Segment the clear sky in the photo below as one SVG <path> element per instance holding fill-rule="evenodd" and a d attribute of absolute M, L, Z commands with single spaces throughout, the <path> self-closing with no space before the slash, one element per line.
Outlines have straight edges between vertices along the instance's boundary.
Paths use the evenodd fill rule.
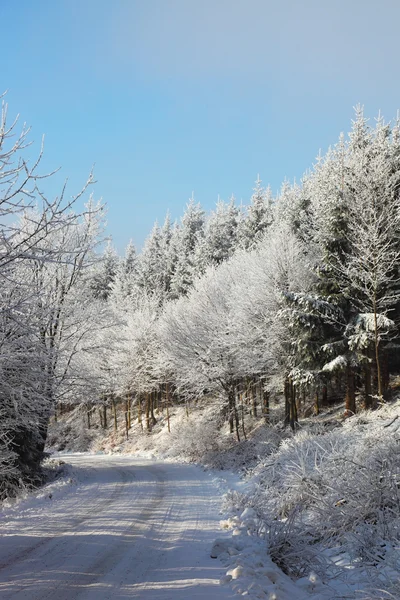
<path fill-rule="evenodd" d="M 380 108 L 388 121 L 400 106 L 399 30 L 400 0 L 238 0 L 0 0 L 2 31 L 1 91 L 7 89 L 10 114 L 21 113 L 21 119 L 32 125 L 32 138 L 39 143 L 42 133 L 46 135 L 44 169 L 63 168 L 49 186 L 49 193 L 55 192 L 64 177 L 69 176 L 71 194 L 79 189 L 94 162 L 96 179 L 95 197 L 102 197 L 108 206 L 108 231 L 120 251 L 131 238 L 139 247 L 156 219 L 162 222 L 168 209 L 174 219 L 180 217 L 191 193 L 209 211 L 218 197 L 228 200 L 232 194 L 247 203 L 257 174 L 276 191 L 284 178 L 298 179 L 313 162 L 320 148 L 325 151 L 342 131 L 349 131 L 354 105 L 361 101 L 372 120 Z"/>

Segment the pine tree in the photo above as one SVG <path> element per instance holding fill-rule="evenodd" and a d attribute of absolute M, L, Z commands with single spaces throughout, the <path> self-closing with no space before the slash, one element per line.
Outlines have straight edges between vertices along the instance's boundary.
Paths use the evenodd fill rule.
<path fill-rule="evenodd" d="M 137 280 L 138 258 L 135 247 L 131 240 L 125 250 L 125 256 L 119 263 L 112 289 L 113 296 L 121 299 L 122 301 L 135 296 L 137 291 Z"/>
<path fill-rule="evenodd" d="M 240 230 L 239 234 L 240 244 L 246 249 L 255 247 L 271 225 L 273 221 L 273 213 L 272 206 L 273 202 L 271 189 L 268 186 L 265 190 L 261 185 L 261 181 L 258 175 L 252 195 L 250 206 L 248 207 L 240 226 Z"/>
<path fill-rule="evenodd" d="M 310 200 L 309 220 L 303 228 L 313 240 L 320 253 L 317 269 L 316 296 L 289 299 L 293 305 L 303 312 L 304 326 L 297 339 L 303 339 L 303 347 L 308 348 L 300 362 L 300 367 L 309 362 L 321 373 L 327 374 L 344 371 L 346 384 L 346 408 L 349 413 L 355 413 L 356 373 L 364 372 L 366 406 L 372 405 L 370 364 L 374 364 L 377 372 L 377 393 L 381 398 L 383 389 L 378 346 L 382 345 L 382 336 L 387 336 L 394 327 L 387 317 L 387 311 L 395 309 L 398 304 L 397 275 L 398 255 L 398 213 L 399 164 L 390 157 L 394 155 L 390 141 L 390 130 L 379 117 L 375 131 L 370 130 L 361 107 L 356 108 L 356 117 L 347 143 L 342 135 L 338 144 L 319 160 L 313 172 L 306 177 L 302 191 Z"/>
<path fill-rule="evenodd" d="M 240 212 L 233 196 L 228 204 L 219 199 L 215 210 L 211 213 L 206 222 L 204 236 L 201 240 L 196 249 L 196 265 L 199 272 L 203 274 L 209 264 L 216 266 L 231 257 L 238 246 L 238 224 L 240 216 Z"/>
<path fill-rule="evenodd" d="M 193 196 L 187 205 L 185 212 L 182 218 L 180 226 L 175 229 L 171 243 L 171 260 L 174 260 L 174 267 L 171 282 L 171 291 L 172 297 L 177 298 L 181 295 L 186 295 L 192 286 L 197 274 L 196 271 L 195 258 L 197 247 L 203 238 L 205 217 L 204 212 L 200 205 L 195 203 Z"/>
<path fill-rule="evenodd" d="M 161 299 L 163 288 L 162 257 L 162 239 L 160 227 L 156 221 L 150 234 L 145 241 L 143 248 L 138 259 L 138 272 L 137 283 L 139 291 L 143 294 L 148 296 L 155 295 Z"/>
<path fill-rule="evenodd" d="M 92 276 L 91 285 L 92 294 L 95 299 L 99 299 L 107 301 L 111 293 L 117 275 L 119 263 L 119 258 L 114 247 L 113 247 L 111 242 L 108 242 L 101 259 L 96 266 L 94 275 Z"/>

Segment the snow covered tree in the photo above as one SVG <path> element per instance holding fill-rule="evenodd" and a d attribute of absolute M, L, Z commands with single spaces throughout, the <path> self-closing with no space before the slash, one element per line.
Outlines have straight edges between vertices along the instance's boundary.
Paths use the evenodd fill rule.
<path fill-rule="evenodd" d="M 41 177 L 38 173 L 42 152 L 31 168 L 25 158 L 28 130 L 23 129 L 20 135 L 12 139 L 16 132 L 17 121 L 7 127 L 7 108 L 4 102 L 0 128 L 0 208 L 2 220 L 0 239 L 0 283 L 2 287 L 3 302 L 0 314 L 1 379 L 0 388 L 2 425 L 0 429 L 0 495 L 5 494 L 18 484 L 19 478 L 35 480 L 43 453 L 49 415 L 54 406 L 58 385 L 63 381 L 79 345 L 77 340 L 82 334 L 78 316 L 68 332 L 65 316 L 76 310 L 67 300 L 82 282 L 78 280 L 99 232 L 97 225 L 104 209 L 89 202 L 87 209 L 80 215 L 70 210 L 92 182 L 92 175 L 81 192 L 70 200 L 66 200 L 66 186 L 56 199 L 49 201 L 38 187 Z M 68 355 L 60 353 L 60 339 L 67 340 L 72 333 Z"/>
<path fill-rule="evenodd" d="M 160 258 L 162 262 L 160 266 L 162 277 L 162 289 L 165 300 L 169 299 L 171 295 L 172 280 L 174 275 L 178 258 L 176 246 L 173 242 L 176 236 L 176 226 L 172 224 L 169 213 L 167 213 L 163 226 L 161 229 L 160 250 Z"/>
<path fill-rule="evenodd" d="M 231 337 L 232 323 L 227 298 L 231 284 L 220 277 L 212 266 L 205 276 L 196 282 L 188 297 L 182 297 L 176 301 L 167 305 L 160 319 L 159 334 L 159 359 L 167 371 L 173 373 L 180 393 L 185 394 L 197 394 L 201 396 L 208 393 L 219 393 L 225 398 L 226 410 L 229 415 L 232 433 L 235 425 L 237 434 L 239 438 L 238 419 L 235 400 L 235 381 L 237 377 L 237 350 Z"/>
<path fill-rule="evenodd" d="M 161 249 L 161 231 L 158 223 L 155 223 L 151 232 L 145 241 L 143 248 L 138 258 L 138 273 L 137 284 L 142 293 L 149 295 L 152 294 L 160 294 L 163 287 L 163 277 L 161 268 L 162 264 Z"/>
<path fill-rule="evenodd" d="M 381 343 L 395 330 L 395 324 L 390 315 L 398 304 L 400 299 L 399 261 L 400 257 L 400 200 L 399 196 L 400 180 L 400 162 L 397 154 L 393 157 L 390 146 L 390 129 L 378 118 L 377 127 L 369 145 L 363 145 L 352 153 L 346 192 L 351 196 L 348 209 L 349 218 L 346 236 L 349 248 L 344 264 L 340 265 L 338 275 L 343 277 L 342 290 L 356 311 L 358 329 L 362 325 L 364 345 L 368 345 L 368 338 L 372 337 L 376 369 L 378 398 L 382 401 L 384 389 L 382 374 L 380 351 Z"/>
<path fill-rule="evenodd" d="M 135 294 L 137 274 L 137 267 L 138 259 L 135 247 L 131 240 L 125 250 L 125 256 L 119 261 L 118 268 L 115 275 L 115 279 L 112 288 L 112 295 L 116 295 L 124 299 L 128 297 L 132 298 Z"/>
<path fill-rule="evenodd" d="M 187 294 L 197 276 L 195 258 L 197 246 L 200 244 L 204 234 L 204 228 L 205 216 L 200 204 L 195 203 L 193 196 L 187 205 L 179 227 L 176 230 L 171 245 L 174 251 L 175 263 L 171 284 L 171 293 L 173 298 L 177 298 L 181 295 Z"/>
<path fill-rule="evenodd" d="M 228 204 L 221 200 L 218 200 L 216 208 L 210 215 L 207 220 L 205 225 L 204 236 L 201 240 L 196 249 L 196 266 L 199 273 L 203 273 L 209 265 L 217 266 L 232 256 L 238 245 L 238 232 L 239 210 L 235 203 L 233 196 L 231 200 Z"/>
<path fill-rule="evenodd" d="M 72 357 L 81 345 L 94 323 L 93 318 L 98 311 L 92 312 L 93 301 L 91 297 L 88 276 L 95 260 L 94 251 L 99 241 L 98 237 L 101 226 L 99 219 L 101 212 L 98 207 L 90 203 L 87 212 L 82 216 L 74 217 L 62 227 L 58 227 L 54 232 L 48 234 L 46 240 L 41 241 L 40 250 L 48 253 L 53 248 L 59 248 L 58 255 L 53 255 L 51 261 L 42 261 L 39 253 L 35 252 L 31 258 L 25 260 L 24 269 L 28 272 L 35 301 L 35 330 L 42 345 L 46 365 L 45 372 L 46 383 L 44 392 L 52 409 L 62 393 L 61 390 L 68 380 Z M 32 227 L 32 217 L 35 222 L 34 214 L 23 216 L 20 226 L 21 236 L 28 236 Z M 43 445 L 46 437 L 49 412 L 44 414 L 42 419 Z"/>
<path fill-rule="evenodd" d="M 273 202 L 271 189 L 268 186 L 265 190 L 261 185 L 261 181 L 258 175 L 250 204 L 240 224 L 239 235 L 239 240 L 242 246 L 247 249 L 255 247 L 271 225 L 273 221 L 273 211 L 272 206 Z"/>
<path fill-rule="evenodd" d="M 320 157 L 314 171 L 305 177 L 301 194 L 308 199 L 307 212 L 300 228 L 320 255 L 316 265 L 317 279 L 314 296 L 290 298 L 294 313 L 300 314 L 304 326 L 299 329 L 298 339 L 303 339 L 303 367 L 308 363 L 325 375 L 345 372 L 346 388 L 346 409 L 348 413 L 355 413 L 356 373 L 363 370 L 365 381 L 365 403 L 367 407 L 373 404 L 371 386 L 371 365 L 375 365 L 378 397 L 382 397 L 383 389 L 378 346 L 394 329 L 395 324 L 388 319 L 388 312 L 395 310 L 398 305 L 398 209 L 399 167 L 394 138 L 390 140 L 390 128 L 379 118 L 375 130 L 370 129 L 359 106 L 348 141 L 342 135 L 336 146 L 330 149 L 325 157 Z"/>
<path fill-rule="evenodd" d="M 173 246 L 172 241 L 175 235 L 175 230 L 171 224 L 169 214 L 167 214 L 163 227 L 161 229 L 157 223 L 153 226 L 152 232 L 146 240 L 142 251 L 138 257 L 137 276 L 137 285 L 139 292 L 148 297 L 153 294 L 158 297 L 160 304 L 166 301 L 170 296 L 173 277 L 177 259 L 175 247 Z"/>
<path fill-rule="evenodd" d="M 94 274 L 92 277 L 91 285 L 93 297 L 105 301 L 109 298 L 116 278 L 119 266 L 119 258 L 117 253 L 110 240 L 107 244 L 105 249 L 101 258 L 94 267 Z"/>

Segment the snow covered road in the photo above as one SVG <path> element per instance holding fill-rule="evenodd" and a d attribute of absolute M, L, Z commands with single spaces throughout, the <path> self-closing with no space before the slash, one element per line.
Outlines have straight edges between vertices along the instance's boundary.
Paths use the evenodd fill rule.
<path fill-rule="evenodd" d="M 220 492 L 210 476 L 196 466 L 155 462 L 123 456 L 87 455 L 68 455 L 66 461 L 72 464 L 78 481 L 78 486 L 68 486 L 61 496 L 46 497 L 3 514 L 0 523 L 0 597 L 4 600 L 46 600 L 98 600 L 138 598 L 142 600 L 226 600 L 233 597 L 230 588 L 218 584 L 223 571 L 220 561 L 209 558 L 213 539 L 218 535 Z"/>

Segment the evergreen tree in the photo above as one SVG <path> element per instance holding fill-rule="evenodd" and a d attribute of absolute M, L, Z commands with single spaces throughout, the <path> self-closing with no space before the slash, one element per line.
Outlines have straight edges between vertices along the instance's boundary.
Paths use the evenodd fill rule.
<path fill-rule="evenodd" d="M 134 297 L 137 290 L 137 279 L 138 259 L 135 247 L 131 240 L 125 250 L 125 256 L 119 263 L 114 282 L 112 292 L 114 297 L 118 297 L 122 300 Z"/>
<path fill-rule="evenodd" d="M 310 200 L 309 219 L 302 231 L 307 230 L 319 252 L 319 259 L 316 268 L 317 279 L 315 296 L 288 298 L 297 322 L 304 321 L 297 333 L 297 343 L 304 348 L 297 358 L 300 371 L 310 365 L 322 374 L 344 371 L 346 387 L 346 408 L 349 413 L 355 413 L 356 373 L 363 373 L 365 381 L 365 405 L 372 406 L 371 365 L 376 369 L 376 393 L 382 398 L 383 388 L 379 351 L 384 336 L 388 337 L 395 324 L 387 318 L 387 313 L 398 306 L 398 280 L 397 269 L 399 253 L 398 237 L 399 227 L 398 214 L 399 164 L 392 157 L 396 154 L 390 141 L 390 130 L 379 117 L 375 131 L 370 129 L 361 108 L 357 106 L 356 117 L 347 143 L 342 135 L 337 145 L 318 161 L 313 173 L 309 174 L 303 184 L 304 193 Z"/>
<path fill-rule="evenodd" d="M 217 266 L 232 256 L 238 245 L 238 224 L 240 216 L 240 212 L 235 203 L 234 196 L 228 204 L 219 199 L 216 208 L 210 215 L 206 222 L 204 236 L 201 240 L 196 249 L 196 265 L 199 272 L 202 274 L 209 265 Z"/>
<path fill-rule="evenodd" d="M 138 259 L 138 272 L 137 283 L 139 291 L 145 295 L 150 296 L 154 294 L 160 297 L 163 289 L 162 260 L 162 254 L 161 229 L 156 221 L 150 234 L 145 241 L 143 248 Z"/>
<path fill-rule="evenodd" d="M 113 247 L 111 242 L 108 242 L 101 259 L 95 267 L 95 272 L 91 280 L 91 288 L 93 296 L 96 299 L 107 301 L 111 293 L 117 275 L 119 264 L 119 258 L 114 247 Z"/>
<path fill-rule="evenodd" d="M 175 229 L 171 242 L 171 258 L 174 262 L 174 267 L 171 282 L 171 291 L 172 297 L 177 298 L 181 295 L 187 294 L 192 285 L 197 274 L 196 270 L 195 257 L 198 244 L 201 243 L 204 233 L 204 225 L 205 219 L 204 212 L 200 205 L 194 201 L 193 196 L 187 205 L 185 212 L 182 218 L 180 226 Z"/>
<path fill-rule="evenodd" d="M 168 213 L 161 229 L 156 222 L 150 235 L 146 240 L 141 253 L 138 258 L 137 279 L 138 291 L 148 297 L 155 295 L 161 305 L 171 297 L 172 282 L 177 260 L 176 247 L 173 241 L 176 235 L 176 227 L 171 225 L 170 217 Z"/>
<path fill-rule="evenodd" d="M 255 247 L 271 225 L 273 220 L 272 203 L 273 205 L 272 193 L 270 187 L 264 189 L 261 185 L 261 181 L 258 175 L 250 204 L 240 225 L 240 230 L 239 234 L 240 244 L 246 249 Z"/>

